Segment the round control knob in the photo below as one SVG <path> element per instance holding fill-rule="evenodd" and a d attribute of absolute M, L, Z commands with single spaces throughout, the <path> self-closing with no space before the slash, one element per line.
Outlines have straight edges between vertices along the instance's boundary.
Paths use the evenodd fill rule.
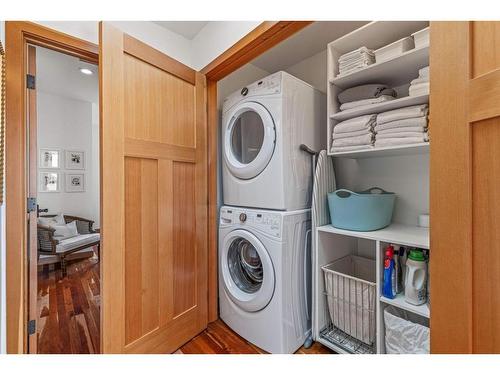
<path fill-rule="evenodd" d="M 249 88 L 245 87 L 243 89 L 242 87 L 241 94 L 241 95 L 245 96 L 247 95 L 249 90 L 247 89 Z"/>
<path fill-rule="evenodd" d="M 241 222 L 245 222 L 247 219 L 247 215 L 245 213 L 241 213 L 239 216 L 239 218 Z"/>

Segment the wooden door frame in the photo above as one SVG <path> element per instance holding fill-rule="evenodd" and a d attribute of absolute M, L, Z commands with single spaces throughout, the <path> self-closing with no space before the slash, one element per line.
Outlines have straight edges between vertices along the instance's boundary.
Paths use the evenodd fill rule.
<path fill-rule="evenodd" d="M 25 168 L 26 156 L 26 113 L 25 109 L 26 101 L 26 47 L 28 43 L 75 56 L 95 64 L 99 64 L 99 47 L 92 43 L 31 22 L 15 21 L 7 21 L 5 26 L 6 34 L 6 94 L 6 177 L 6 257 L 7 323 L 7 353 L 27 353 L 27 298 L 26 215 L 26 172 Z M 209 235 L 208 258 L 208 321 L 215 321 L 218 317 L 218 285 L 217 281 L 218 253 L 217 235 L 218 231 L 217 186 L 217 155 L 219 122 L 217 103 L 217 82 L 289 37 L 312 23 L 312 21 L 264 21 L 248 34 L 200 71 L 207 77 L 208 161 L 208 231 Z"/>
<path fill-rule="evenodd" d="M 93 63 L 98 64 L 98 46 L 94 44 L 45 27 L 31 22 L 7 21 L 5 25 L 6 45 L 6 125 L 5 133 L 6 155 L 5 171 L 6 217 L 6 275 L 7 353 L 27 353 L 27 310 L 28 302 L 27 279 L 28 275 L 26 225 L 27 210 L 26 201 L 27 194 L 26 189 L 26 91 L 27 45 L 30 44 L 43 47 L 74 56 Z"/>

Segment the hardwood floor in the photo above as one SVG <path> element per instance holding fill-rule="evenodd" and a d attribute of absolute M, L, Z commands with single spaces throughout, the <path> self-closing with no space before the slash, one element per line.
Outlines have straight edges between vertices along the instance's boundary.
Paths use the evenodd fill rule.
<path fill-rule="evenodd" d="M 38 342 L 38 354 L 96 354 L 100 352 L 99 342 L 100 312 L 100 289 L 99 264 L 96 257 L 68 263 L 68 276 L 63 278 L 60 268 L 53 265 L 43 265 L 38 274 L 38 310 L 39 316 L 37 324 Z M 248 342 L 232 331 L 221 319 L 209 324 L 207 329 L 184 345 L 174 353 L 181 354 L 267 354 L 263 350 Z M 314 343 L 312 347 L 308 349 L 301 347 L 295 354 L 329 354 L 333 352 L 319 343 Z"/>
<path fill-rule="evenodd" d="M 91 354 L 100 352 L 100 289 L 99 266 L 97 257 L 87 259 L 75 261 L 68 264 L 68 276 L 63 279 L 60 267 L 53 265 L 44 265 L 38 273 L 38 319 L 37 323 L 38 343 L 38 354 Z"/>
<path fill-rule="evenodd" d="M 181 347 L 175 354 L 267 354 L 263 350 L 248 342 L 232 331 L 221 319 L 209 324 L 206 330 Z M 315 342 L 311 348 L 307 349 L 302 347 L 294 354 L 329 354 L 334 353 L 327 348 L 319 343 Z"/>

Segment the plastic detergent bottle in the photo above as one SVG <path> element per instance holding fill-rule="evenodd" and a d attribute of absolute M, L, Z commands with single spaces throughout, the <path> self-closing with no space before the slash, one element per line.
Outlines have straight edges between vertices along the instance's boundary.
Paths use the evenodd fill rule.
<path fill-rule="evenodd" d="M 427 300 L 426 286 L 427 276 L 427 264 L 423 252 L 417 249 L 414 249 L 409 252 L 406 263 L 405 284 L 405 300 L 409 303 L 415 305 L 423 305 Z"/>
<path fill-rule="evenodd" d="M 388 246 L 385 251 L 384 262 L 383 282 L 382 291 L 383 296 L 387 298 L 394 299 L 396 295 L 397 283 L 397 276 L 395 272 L 394 265 L 394 249 L 392 246 Z"/>

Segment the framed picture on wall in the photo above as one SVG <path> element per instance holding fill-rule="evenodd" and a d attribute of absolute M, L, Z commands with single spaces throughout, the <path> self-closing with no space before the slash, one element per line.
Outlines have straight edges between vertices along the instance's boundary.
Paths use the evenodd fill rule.
<path fill-rule="evenodd" d="M 39 192 L 56 193 L 60 192 L 60 188 L 61 180 L 59 172 L 39 172 Z"/>
<path fill-rule="evenodd" d="M 61 166 L 61 152 L 59 149 L 47 148 L 41 148 L 39 151 L 39 167 L 46 169 L 59 169 Z"/>
<path fill-rule="evenodd" d="M 65 185 L 66 189 L 66 192 L 85 192 L 85 175 L 82 173 L 66 173 L 66 181 Z"/>
<path fill-rule="evenodd" d="M 65 159 L 66 169 L 71 169 L 76 170 L 74 169 L 84 170 L 85 168 L 85 153 L 84 151 L 80 151 L 66 150 L 65 153 Z"/>

